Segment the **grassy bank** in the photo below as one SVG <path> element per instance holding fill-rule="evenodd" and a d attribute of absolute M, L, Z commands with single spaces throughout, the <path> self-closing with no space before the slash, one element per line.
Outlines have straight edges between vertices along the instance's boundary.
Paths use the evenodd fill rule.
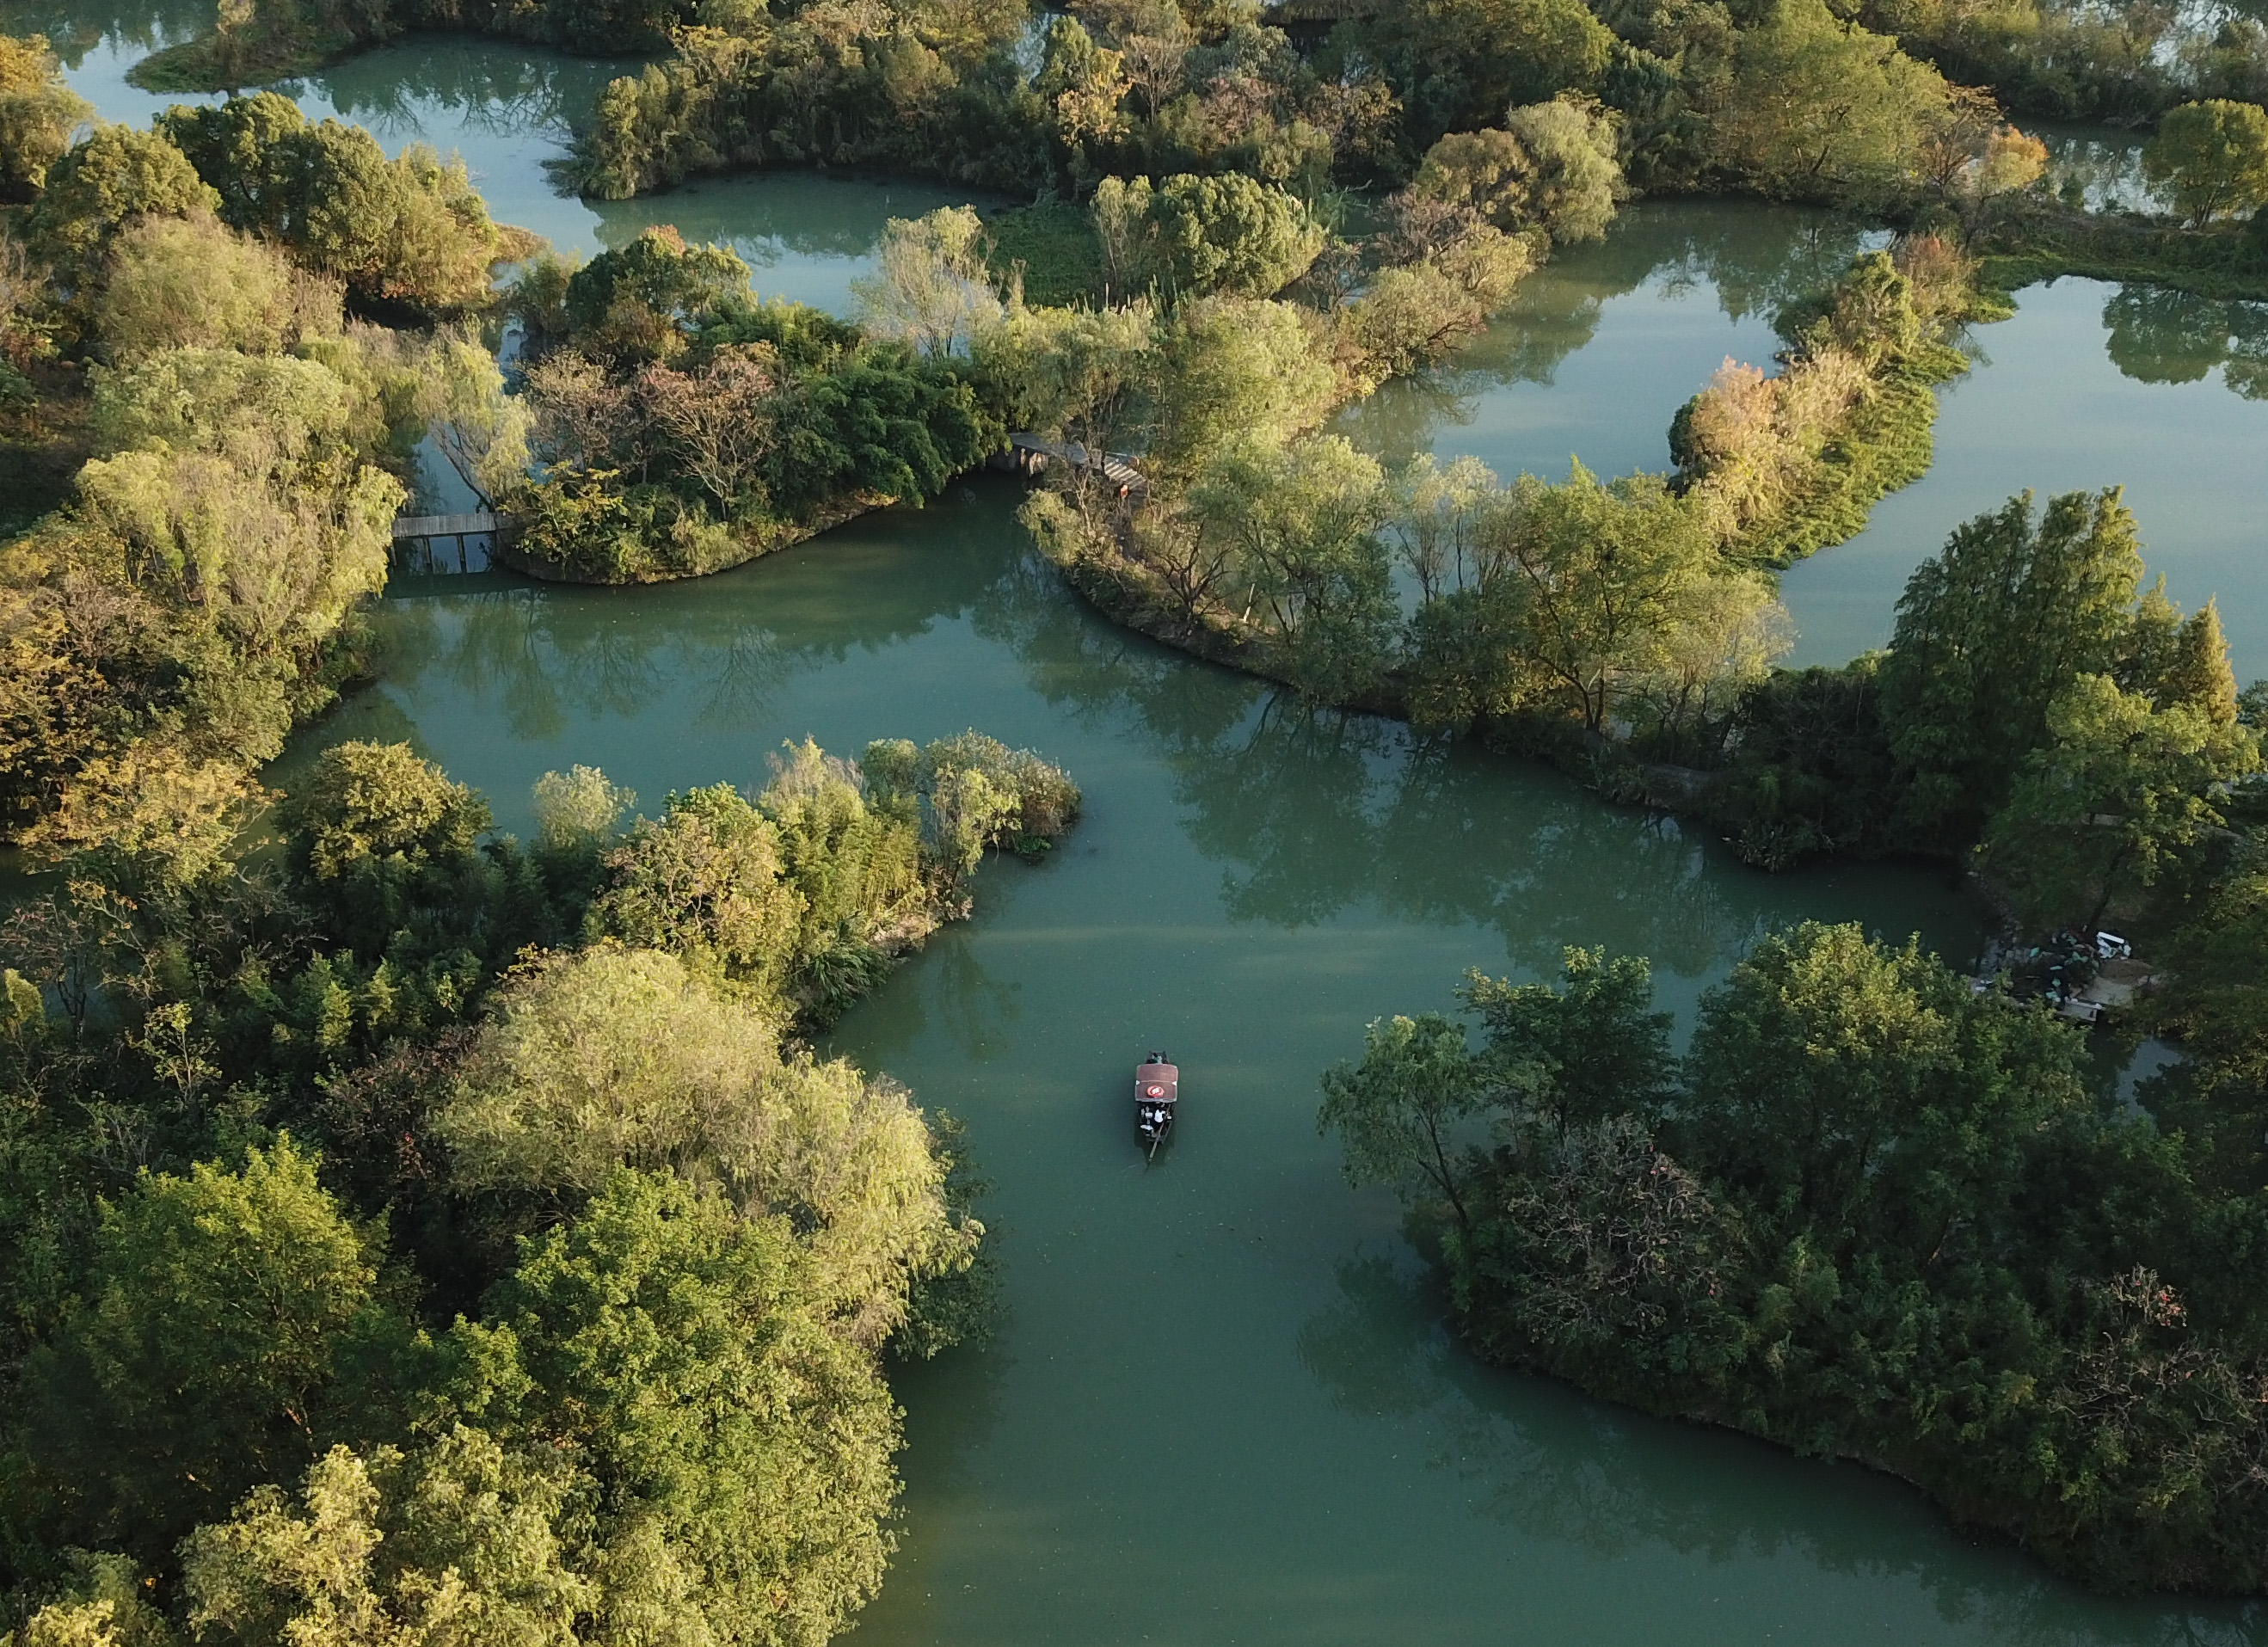
<path fill-rule="evenodd" d="M 1982 277 L 2005 290 L 2066 276 L 2161 286 L 2219 300 L 2268 300 L 2268 217 L 2198 229 L 2132 216 L 2039 210 L 2003 222 L 1978 239 Z"/>

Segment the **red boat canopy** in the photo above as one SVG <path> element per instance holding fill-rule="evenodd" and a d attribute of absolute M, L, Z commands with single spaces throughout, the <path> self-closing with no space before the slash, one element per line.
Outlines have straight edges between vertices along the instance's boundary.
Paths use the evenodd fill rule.
<path fill-rule="evenodd" d="M 1169 1062 L 1145 1062 L 1137 1067 L 1135 1073 L 1134 1092 L 1138 1102 L 1172 1104 L 1177 1099 L 1178 1067 Z"/>

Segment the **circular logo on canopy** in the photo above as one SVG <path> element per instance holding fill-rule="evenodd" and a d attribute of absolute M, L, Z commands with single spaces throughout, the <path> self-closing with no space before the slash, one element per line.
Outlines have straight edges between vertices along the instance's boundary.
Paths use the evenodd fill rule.
<path fill-rule="evenodd" d="M 1160 1099 L 1163 1097 L 1166 1092 L 1162 1085 L 1152 1085 L 1145 1089 L 1145 1096 L 1153 1099 Z"/>

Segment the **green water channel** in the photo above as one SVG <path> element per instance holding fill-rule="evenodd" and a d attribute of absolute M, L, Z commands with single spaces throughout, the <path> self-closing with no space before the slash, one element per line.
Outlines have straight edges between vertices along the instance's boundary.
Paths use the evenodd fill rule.
<path fill-rule="evenodd" d="M 671 789 L 722 779 L 755 784 L 780 740 L 810 735 L 844 752 L 884 734 L 928 739 L 973 724 L 1064 761 L 1086 788 L 1087 819 L 1049 862 L 985 867 L 977 918 L 943 934 L 842 1024 L 833 1045 L 964 1118 L 987 1173 L 1009 1308 L 995 1342 L 898 1377 L 910 1439 L 900 1558 L 860 1639 L 965 1647 L 1061 1643 L 2236 1643 L 2256 1637 L 2250 1611 L 2086 1595 L 2009 1548 L 1965 1540 L 1900 1483 L 1585 1401 L 1563 1387 L 1475 1364 L 1449 1337 L 1386 1195 L 1348 1191 L 1313 1122 L 1319 1070 L 1358 1049 L 1368 1018 L 1442 1005 L 1467 967 L 1535 978 L 1572 942 L 1649 954 L 1681 1019 L 1759 931 L 1806 916 L 1852 921 L 1967 954 L 1978 919 L 1940 874 L 1883 865 L 1760 876 L 1671 821 L 1607 806 L 1536 767 L 1417 741 L 1395 725 L 1321 715 L 1101 622 L 1032 557 L 1005 481 L 979 476 L 926 509 L 875 515 L 795 550 L 702 583 L 622 592 L 538 586 L 498 575 L 399 582 L 376 615 L 389 646 L 386 673 L 310 739 L 405 739 L 490 796 L 504 828 L 527 829 L 529 784 L 545 770 L 588 762 L 659 805 Z M 1354 415 L 1379 449 L 1479 450 L 1501 469 L 1659 467 L 1668 416 L 1726 354 L 1768 353 L 1770 303 L 1847 256 L 1855 232 L 1803 214 L 1700 204 L 1646 208 L 1614 240 L 1547 274 L 1466 364 Z M 500 46 L 412 41 L 300 85 L 303 102 L 464 151 L 504 216 L 583 246 L 606 243 L 606 211 L 547 195 L 539 167 L 601 70 Z M 618 222 L 666 221 L 808 261 L 815 300 L 836 303 L 886 217 L 946 197 L 839 180 L 773 176 L 634 204 Z M 1159 1046 L 1185 1068 L 1182 1131 L 1153 1167 L 1135 1151 L 1124 1092 L 1131 1062 Z M 114 71 L 179 19 L 84 26 L 73 76 L 111 117 L 142 118 Z"/>
<path fill-rule="evenodd" d="M 2144 287 L 2069 278 L 2021 290 L 2013 319 L 1973 328 L 1964 341 L 1974 368 L 1940 390 L 1933 464 L 1921 480 L 1882 502 L 1859 538 L 1815 556 L 1782 579 L 1799 636 L 1791 663 L 1838 663 L 1889 639 L 1895 602 L 1908 576 L 1959 525 L 2029 487 L 2039 494 L 2120 485 L 2139 519 L 2150 565 L 2186 607 L 2216 596 L 2240 681 L 2268 674 L 2268 305 L 2211 300 Z M 1822 214 L 1732 202 L 1658 202 L 1631 208 L 1602 245 L 1567 250 L 1526 283 L 1492 330 L 1451 364 L 1392 385 L 1341 417 L 1341 428 L 1382 459 L 1397 461 L 1416 452 L 1476 456 L 1505 477 L 1524 471 L 1559 479 L 1573 457 L 1603 475 L 1668 468 L 1669 418 L 1727 357 L 1771 369 L 1776 305 L 1824 283 L 1858 252 L 1888 238 Z"/>
<path fill-rule="evenodd" d="M 392 152 L 413 140 L 461 156 L 496 219 L 535 231 L 561 252 L 586 255 L 627 244 L 651 225 L 673 224 L 690 241 L 729 244 L 750 266 L 757 291 L 847 313 L 851 280 L 869 268 L 886 221 L 970 201 L 970 192 L 915 180 L 862 178 L 799 173 L 703 180 L 667 195 L 619 202 L 588 202 L 558 192 L 549 166 L 564 154 L 573 122 L 585 117 L 610 78 L 638 69 L 635 60 L 576 58 L 522 44 L 470 37 L 423 35 L 410 37 L 275 88 L 292 97 L 312 119 L 333 118 L 367 128 Z M 218 101 L 217 97 L 146 92 L 129 83 L 126 72 L 152 48 L 188 35 L 199 25 L 170 11 L 129 15 L 0 0 L 0 30 L 46 29 L 54 37 L 70 85 L 105 118 L 143 125 L 173 104 Z"/>
<path fill-rule="evenodd" d="M 1681 1016 L 1759 930 L 1806 915 L 1848 919 L 1964 952 L 1977 922 L 1940 876 L 1877 865 L 1764 877 L 1668 821 L 1607 806 L 1535 766 L 1415 742 L 1392 724 L 1306 713 L 1244 680 L 1102 624 L 1031 557 L 996 479 L 703 583 L 615 592 L 436 578 L 380 609 L 394 652 L 383 686 L 352 702 L 322 735 L 403 738 L 491 794 L 505 827 L 526 828 L 528 785 L 545 769 L 590 761 L 655 805 L 670 788 L 722 778 L 756 783 L 782 738 L 850 750 L 881 734 L 929 739 L 973 724 L 1066 761 L 1087 790 L 1087 818 L 1053 860 L 986 866 L 975 921 L 947 931 L 846 1019 L 833 1045 L 965 1118 L 989 1177 L 1009 1311 L 995 1343 L 900 1377 L 910 1439 L 902 1550 L 858 1637 L 880 1643 L 2110 1643 L 2245 1639 L 2238 1614 L 2099 1599 L 2047 1578 L 2021 1554 L 1966 1542 L 1896 1482 L 1586 1402 L 1560 1386 L 1476 1364 L 1448 1339 L 1387 1197 L 1348 1191 L 1313 1122 L 1319 1069 L 1357 1050 L 1369 1017 L 1442 1004 L 1466 967 L 1536 977 L 1573 941 L 1651 954 Z M 1146 1169 L 1129 1127 L 1127 1071 L 1149 1047 L 1167 1048 L 1185 1069 L 1182 1131 Z"/>

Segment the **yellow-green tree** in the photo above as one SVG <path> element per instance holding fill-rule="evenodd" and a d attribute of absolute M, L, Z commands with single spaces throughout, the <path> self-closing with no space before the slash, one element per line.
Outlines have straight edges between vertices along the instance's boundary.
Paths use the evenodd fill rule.
<path fill-rule="evenodd" d="M 2209 224 L 2218 217 L 2256 209 L 2268 202 L 2268 113 L 2257 104 L 2220 99 L 2183 105 L 2167 113 L 2142 156 L 2145 173 L 2152 181 L 2169 186 L 2177 211 L 2194 224 Z"/>

